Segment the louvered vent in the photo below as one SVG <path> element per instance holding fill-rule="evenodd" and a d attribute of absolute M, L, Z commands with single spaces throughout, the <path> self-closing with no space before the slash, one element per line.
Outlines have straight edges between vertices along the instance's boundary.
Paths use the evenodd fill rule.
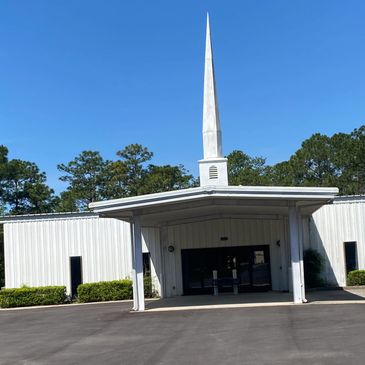
<path fill-rule="evenodd" d="M 218 179 L 218 170 L 216 166 L 213 166 L 209 167 L 209 179 Z"/>

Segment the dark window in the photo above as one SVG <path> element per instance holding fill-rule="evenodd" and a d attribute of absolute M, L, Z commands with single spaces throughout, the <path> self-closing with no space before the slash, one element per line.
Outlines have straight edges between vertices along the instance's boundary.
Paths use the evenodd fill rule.
<path fill-rule="evenodd" d="M 345 254 L 345 259 L 346 271 L 347 275 L 350 271 L 356 270 L 358 269 L 357 254 L 357 249 L 356 242 L 345 242 L 344 244 Z"/>
<path fill-rule="evenodd" d="M 78 285 L 82 284 L 82 265 L 81 256 L 77 256 L 73 257 L 70 257 L 70 263 L 71 283 L 71 295 L 74 297 L 77 293 L 77 289 Z"/>
<path fill-rule="evenodd" d="M 150 257 L 150 253 L 143 253 L 143 272 L 144 276 L 151 276 L 151 270 Z"/>

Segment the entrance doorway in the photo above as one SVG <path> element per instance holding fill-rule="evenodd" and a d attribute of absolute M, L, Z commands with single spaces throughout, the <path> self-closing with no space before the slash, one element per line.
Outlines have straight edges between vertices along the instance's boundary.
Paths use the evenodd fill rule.
<path fill-rule="evenodd" d="M 356 242 L 344 242 L 345 258 L 346 274 L 347 274 L 351 271 L 356 270 L 358 269 L 357 254 L 357 249 Z"/>
<path fill-rule="evenodd" d="M 70 261 L 71 291 L 71 296 L 74 297 L 77 295 L 77 288 L 81 283 L 82 285 L 82 265 L 81 256 L 72 256 L 74 257 L 70 257 Z"/>
<path fill-rule="evenodd" d="M 218 278 L 218 292 L 233 292 L 233 283 L 232 270 L 236 268 L 237 272 L 238 292 L 266 291 L 271 290 L 270 258 L 269 245 L 260 245 L 258 246 L 242 246 L 181 250 L 182 260 L 183 282 L 184 295 L 205 294 L 213 294 L 213 270 L 217 270 Z"/>

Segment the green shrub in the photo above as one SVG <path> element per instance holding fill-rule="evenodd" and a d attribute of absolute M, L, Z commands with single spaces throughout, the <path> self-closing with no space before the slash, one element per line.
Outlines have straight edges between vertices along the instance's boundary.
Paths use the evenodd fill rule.
<path fill-rule="evenodd" d="M 353 270 L 355 271 L 350 271 L 347 276 L 347 285 L 352 286 L 354 286 L 365 285 L 365 270 Z"/>
<path fill-rule="evenodd" d="M 66 298 L 66 288 L 63 286 L 47 286 L 43 287 L 28 287 L 5 289 L 0 290 L 0 307 L 5 308 L 44 305 L 61 304 L 65 302 Z"/>
<path fill-rule="evenodd" d="M 153 298 L 157 297 L 157 293 L 153 287 L 152 280 L 151 276 L 148 276 L 144 277 L 144 292 L 145 298 Z"/>
<path fill-rule="evenodd" d="M 125 280 L 103 281 L 104 282 L 88 283 L 79 285 L 77 290 L 78 296 L 78 300 L 81 302 L 93 302 L 108 301 L 119 300 L 132 299 L 133 297 L 132 281 L 127 279 Z"/>
<path fill-rule="evenodd" d="M 120 300 L 133 299 L 133 287 L 132 280 L 126 279 L 125 280 L 103 281 L 104 282 L 88 283 L 79 285 L 77 290 L 79 302 L 94 302 L 107 301 Z M 144 294 L 147 299 L 158 296 L 153 288 L 151 276 L 146 276 L 148 277 L 144 277 Z"/>
<path fill-rule="evenodd" d="M 307 288 L 312 288 L 324 286 L 324 282 L 321 276 L 322 271 L 324 266 L 324 260 L 321 254 L 317 251 L 313 249 L 308 249 L 304 251 L 303 259 L 304 267 L 305 284 Z"/>

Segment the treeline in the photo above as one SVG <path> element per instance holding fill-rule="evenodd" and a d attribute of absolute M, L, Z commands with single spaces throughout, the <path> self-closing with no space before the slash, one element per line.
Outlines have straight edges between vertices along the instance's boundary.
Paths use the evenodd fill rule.
<path fill-rule="evenodd" d="M 66 190 L 58 195 L 47 185 L 46 176 L 35 163 L 16 159 L 9 159 L 6 146 L 0 146 L 0 214 L 23 214 L 87 210 L 90 202 L 186 188 L 197 186 L 199 182 L 181 165 L 158 165 L 152 164 L 153 153 L 139 144 L 132 144 L 117 152 L 115 160 L 105 160 L 98 151 L 83 151 L 70 162 L 58 165 L 60 180 L 67 183 Z M 228 155 L 229 169 L 229 181 L 231 185 L 319 186 L 317 187 L 338 186 L 341 195 L 356 194 L 365 194 L 365 124 L 351 133 L 338 133 L 330 137 L 322 134 L 315 134 L 303 142 L 300 148 L 286 161 L 273 165 L 268 165 L 264 157 L 252 157 L 241 151 L 235 150 Z"/>
<path fill-rule="evenodd" d="M 271 166 L 266 164 L 265 158 L 259 157 L 251 157 L 241 151 L 234 151 L 228 155 L 229 165 L 229 180 L 231 185 L 301 186 L 324 187 L 338 187 L 341 195 L 365 194 L 365 125 L 348 133 L 337 133 L 330 137 L 318 133 L 313 135 L 302 143 L 301 147 L 286 161 Z"/>
<path fill-rule="evenodd" d="M 45 173 L 40 171 L 36 164 L 31 162 L 8 158 L 8 149 L 4 146 L 0 146 L 0 208 L 3 214 L 25 214 L 59 212 L 70 212 L 87 210 L 89 203 L 97 201 L 186 188 L 196 186 L 196 180 L 185 169 L 182 165 L 175 166 L 169 165 L 158 166 L 150 163 L 154 153 L 139 144 L 131 144 L 116 153 L 117 158 L 113 160 L 105 160 L 98 151 L 83 151 L 71 161 L 65 164 L 59 164 L 57 167 L 61 174 L 60 180 L 67 183 L 67 188 L 57 196 L 52 188 L 47 185 Z"/>

